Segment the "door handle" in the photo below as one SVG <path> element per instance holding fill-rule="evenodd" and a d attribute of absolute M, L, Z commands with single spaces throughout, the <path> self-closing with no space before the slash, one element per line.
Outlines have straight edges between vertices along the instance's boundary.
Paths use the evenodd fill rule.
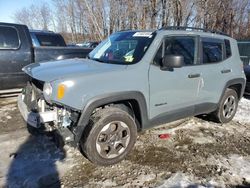
<path fill-rule="evenodd" d="M 230 69 L 223 69 L 225 70 L 221 70 L 222 75 L 223 74 L 232 72 L 232 70 Z"/>
<path fill-rule="evenodd" d="M 196 78 L 202 76 L 199 74 L 190 74 L 189 73 L 188 78 Z"/>

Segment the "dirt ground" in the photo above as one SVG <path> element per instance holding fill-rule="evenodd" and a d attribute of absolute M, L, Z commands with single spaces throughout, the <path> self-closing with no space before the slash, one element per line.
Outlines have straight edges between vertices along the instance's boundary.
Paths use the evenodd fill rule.
<path fill-rule="evenodd" d="M 250 187 L 250 100 L 245 98 L 241 100 L 237 114 L 233 121 L 227 124 L 217 124 L 197 117 L 189 118 L 160 126 L 156 128 L 145 131 L 139 134 L 136 144 L 133 150 L 126 159 L 115 165 L 108 167 L 95 166 L 83 157 L 79 151 L 66 145 L 63 150 L 59 150 L 52 141 L 50 137 L 42 135 L 36 137 L 29 135 L 16 106 L 16 97 L 8 98 L 0 99 L 0 187 L 116 187 Z"/>

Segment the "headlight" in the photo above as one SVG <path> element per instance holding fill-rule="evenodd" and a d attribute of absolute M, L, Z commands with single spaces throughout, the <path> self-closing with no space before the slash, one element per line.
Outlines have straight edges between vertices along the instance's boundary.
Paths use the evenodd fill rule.
<path fill-rule="evenodd" d="M 45 99 L 49 99 L 47 98 L 51 97 L 52 91 L 52 87 L 50 83 L 45 83 L 43 88 L 43 92 Z"/>

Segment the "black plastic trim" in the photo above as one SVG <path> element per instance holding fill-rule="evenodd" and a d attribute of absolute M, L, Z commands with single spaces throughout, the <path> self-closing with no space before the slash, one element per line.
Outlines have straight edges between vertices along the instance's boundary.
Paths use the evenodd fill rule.
<path fill-rule="evenodd" d="M 139 103 L 141 118 L 142 125 L 143 125 L 147 124 L 148 114 L 146 101 L 144 96 L 141 92 L 135 91 L 128 91 L 124 92 L 119 92 L 107 94 L 92 98 L 87 104 L 84 108 L 82 112 L 77 126 L 74 130 L 75 136 L 76 134 L 75 141 L 77 144 L 80 140 L 83 132 L 89 121 L 89 119 L 93 111 L 97 108 L 104 105 L 120 101 L 135 100 Z"/>
<path fill-rule="evenodd" d="M 239 101 L 242 97 L 244 93 L 246 82 L 247 81 L 243 78 L 236 78 L 238 79 L 233 79 L 228 81 L 224 87 L 223 91 L 221 95 L 220 99 L 219 103 L 220 102 L 227 88 L 229 88 L 229 87 L 237 84 L 241 84 L 242 88 L 241 86 L 241 90 L 239 96 L 240 96 L 239 99 Z"/>
<path fill-rule="evenodd" d="M 166 123 L 167 123 L 181 119 L 195 115 L 194 114 L 194 106 L 189 106 L 191 107 L 188 107 L 172 111 L 165 113 L 163 113 L 148 121 L 143 127 L 143 129 L 148 129 L 153 127 L 159 125 Z"/>
<path fill-rule="evenodd" d="M 212 103 L 203 103 L 201 104 L 195 105 L 195 109 L 193 117 L 194 116 L 203 114 L 207 114 L 213 112 L 218 108 L 218 104 Z"/>

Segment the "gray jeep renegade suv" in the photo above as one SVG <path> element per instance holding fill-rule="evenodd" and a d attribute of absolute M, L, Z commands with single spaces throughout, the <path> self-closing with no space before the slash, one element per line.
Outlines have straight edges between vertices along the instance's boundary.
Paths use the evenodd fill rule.
<path fill-rule="evenodd" d="M 114 33 L 95 48 L 89 55 L 88 59 L 75 59 L 32 64 L 22 69 L 31 77 L 30 81 L 19 97 L 18 103 L 21 114 L 28 124 L 28 128 L 52 130 L 60 133 L 66 143 L 70 143 L 80 147 L 89 160 L 99 165 L 110 165 L 121 161 L 133 147 L 139 130 L 150 128 L 157 125 L 187 117 L 202 114 L 211 114 L 217 122 L 226 123 L 232 120 L 236 112 L 238 102 L 242 96 L 245 86 L 245 77 L 237 46 L 237 42 L 233 39 L 220 33 L 193 28 L 167 28 L 155 31 L 125 31 Z"/>

